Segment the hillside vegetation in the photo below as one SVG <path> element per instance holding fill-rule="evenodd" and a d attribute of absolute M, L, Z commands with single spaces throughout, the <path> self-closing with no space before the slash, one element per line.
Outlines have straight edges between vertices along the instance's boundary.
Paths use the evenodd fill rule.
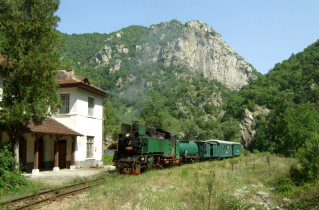
<path fill-rule="evenodd" d="M 165 31 L 149 33 L 151 29 L 140 26 L 131 26 L 110 34 L 75 34 L 71 35 L 63 34 L 65 42 L 64 47 L 61 51 L 62 68 L 74 68 L 78 74 L 88 77 L 93 84 L 111 92 L 115 96 L 106 103 L 105 112 L 106 125 L 105 127 L 108 138 L 116 140 L 120 123 L 125 122 L 129 123 L 133 120 L 139 120 L 146 125 L 164 128 L 183 136 L 187 139 L 192 139 L 196 136 L 201 139 L 214 138 L 240 141 L 239 121 L 233 120 L 223 121 L 223 104 L 235 93 L 219 81 L 206 78 L 203 74 L 196 72 L 184 65 L 166 65 L 161 61 L 153 63 L 141 63 L 141 56 L 139 48 L 144 45 L 150 48 L 160 46 L 165 46 L 168 42 L 181 36 L 184 27 L 180 22 L 172 20 L 169 24 L 165 24 Z"/>
<path fill-rule="evenodd" d="M 257 121 L 257 133 L 250 146 L 253 149 L 257 149 L 261 151 L 272 151 L 288 155 L 292 155 L 297 151 L 300 146 L 304 145 L 305 141 L 318 133 L 319 83 L 319 40 L 308 47 L 302 52 L 291 56 L 289 59 L 277 64 L 268 74 L 261 76 L 250 84 L 242 89 L 236 97 L 232 98 L 231 102 L 227 106 L 227 114 L 238 119 L 242 117 L 243 111 L 247 108 L 254 111 L 256 104 L 270 109 L 271 111 L 268 117 L 260 115 Z"/>

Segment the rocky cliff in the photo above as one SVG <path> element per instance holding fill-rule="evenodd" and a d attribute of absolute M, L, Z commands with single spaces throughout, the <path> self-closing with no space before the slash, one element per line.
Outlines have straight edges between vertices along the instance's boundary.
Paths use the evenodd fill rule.
<path fill-rule="evenodd" d="M 113 36 L 109 37 L 106 43 L 96 54 L 90 58 L 90 62 L 100 66 L 112 64 L 109 69 L 110 73 L 120 70 L 123 56 L 129 56 L 128 60 L 133 60 L 132 55 L 136 58 L 139 65 L 142 65 L 161 62 L 166 66 L 178 65 L 182 65 L 197 73 L 202 74 L 207 78 L 217 80 L 233 90 L 238 90 L 243 86 L 248 84 L 249 80 L 256 78 L 256 73 L 248 63 L 223 41 L 220 35 L 207 25 L 199 21 L 192 21 L 183 25 L 178 21 L 174 20 L 169 22 L 150 26 L 139 38 L 135 43 L 130 43 L 128 47 L 124 44 L 111 45 L 107 43 L 113 43 L 114 40 L 123 38 L 123 31 L 119 31 L 113 34 Z"/>
<path fill-rule="evenodd" d="M 255 136 L 257 131 L 256 130 L 256 120 L 257 116 L 261 114 L 262 115 L 265 117 L 267 117 L 270 112 L 270 109 L 256 105 L 256 110 L 254 111 L 253 112 L 248 109 L 245 110 L 244 115 L 240 123 L 241 137 L 241 142 L 244 146 L 246 149 L 249 146 L 252 140 Z"/>

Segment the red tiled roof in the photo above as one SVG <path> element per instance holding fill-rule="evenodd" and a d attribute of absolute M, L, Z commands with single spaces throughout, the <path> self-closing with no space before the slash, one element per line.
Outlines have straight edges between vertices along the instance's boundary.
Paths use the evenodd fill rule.
<path fill-rule="evenodd" d="M 47 118 L 43 123 L 39 125 L 35 125 L 34 123 L 31 123 L 25 127 L 24 131 L 27 132 L 37 133 L 48 134 L 56 135 L 75 136 L 83 136 L 83 135 L 60 123 L 52 118 Z"/>
<path fill-rule="evenodd" d="M 108 98 L 112 97 L 112 94 L 109 93 L 99 88 L 92 86 L 89 82 L 87 78 L 78 76 L 79 75 L 75 75 L 72 70 L 59 70 L 57 76 L 57 81 L 61 88 L 62 87 L 79 87 L 88 91 L 93 92 L 101 96 Z"/>

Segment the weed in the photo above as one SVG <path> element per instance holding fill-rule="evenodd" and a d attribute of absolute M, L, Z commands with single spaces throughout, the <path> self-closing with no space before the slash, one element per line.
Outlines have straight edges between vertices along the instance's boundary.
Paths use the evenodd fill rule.
<path fill-rule="evenodd" d="M 208 209 L 210 209 L 211 203 L 211 199 L 213 190 L 213 186 L 215 178 L 215 173 L 212 171 L 210 171 L 210 175 L 208 180 L 207 180 L 208 196 Z"/>

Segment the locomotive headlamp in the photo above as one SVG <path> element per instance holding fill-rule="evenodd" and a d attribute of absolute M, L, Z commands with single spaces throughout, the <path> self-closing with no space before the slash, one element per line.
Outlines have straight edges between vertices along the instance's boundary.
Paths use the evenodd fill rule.
<path fill-rule="evenodd" d="M 127 138 L 131 135 L 128 133 L 126 133 L 125 136 Z"/>
<path fill-rule="evenodd" d="M 143 156 L 141 159 L 141 161 L 144 161 L 145 160 Z"/>

